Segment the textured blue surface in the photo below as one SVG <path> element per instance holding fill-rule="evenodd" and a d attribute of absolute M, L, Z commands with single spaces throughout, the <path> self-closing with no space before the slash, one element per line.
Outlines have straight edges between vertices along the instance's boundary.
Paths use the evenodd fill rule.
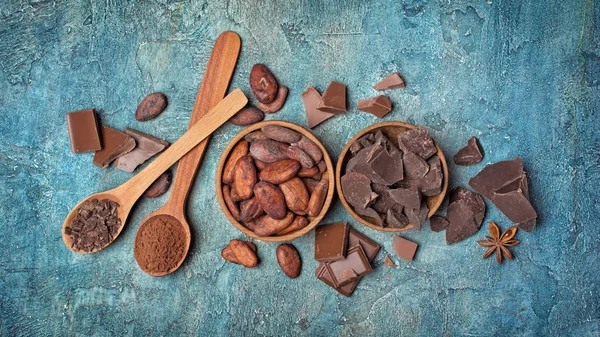
<path fill-rule="evenodd" d="M 235 335 L 441 336 L 536 335 L 600 335 L 600 194 L 598 190 L 600 167 L 600 2 L 592 0 L 552 1 L 345 1 L 335 4 L 325 1 L 206 1 L 193 4 L 171 1 L 42 1 L 0 0 L 0 212 L 2 216 L 0 248 L 0 335 Z M 306 125 L 300 94 L 311 83 L 322 91 L 331 79 L 347 83 L 351 110 L 324 123 L 314 130 L 335 159 L 352 134 L 379 120 L 355 109 L 356 100 L 376 95 L 370 86 L 389 73 L 397 70 L 407 81 L 407 90 L 388 93 L 396 107 L 384 120 L 401 120 L 429 127 L 449 158 L 473 135 L 478 136 L 486 154 L 484 162 L 471 168 L 450 166 L 451 186 L 463 185 L 486 164 L 521 155 L 529 174 L 532 199 L 540 215 L 539 227 L 532 233 L 518 232 L 521 244 L 513 250 L 517 259 L 498 267 L 492 259 L 481 260 L 483 249 L 476 244 L 486 230 L 454 246 L 446 246 L 443 233 L 412 232 L 405 235 L 421 244 L 415 262 L 398 261 L 391 249 L 392 236 L 351 223 L 383 245 L 374 272 L 363 279 L 352 298 L 344 298 L 314 278 L 313 233 L 294 241 L 305 261 L 300 279 L 288 280 L 275 263 L 275 244 L 257 243 L 262 264 L 252 271 L 222 261 L 219 249 L 240 233 L 226 221 L 214 196 L 214 173 L 219 154 L 239 128 L 228 124 L 214 135 L 191 196 L 188 214 L 194 230 L 194 247 L 180 271 L 165 278 L 151 278 L 139 270 L 133 258 L 132 245 L 138 222 L 168 198 L 140 201 L 121 237 L 105 251 L 88 256 L 75 254 L 63 247 L 59 226 L 75 202 L 92 193 L 114 187 L 131 177 L 127 173 L 93 167 L 91 154 L 71 155 L 66 128 L 65 112 L 95 106 L 104 124 L 117 128 L 132 127 L 173 141 L 185 131 L 200 79 L 214 40 L 225 29 L 240 33 L 243 46 L 233 85 L 249 93 L 248 74 L 253 63 L 264 62 L 291 91 L 285 109 L 267 119 L 283 119 Z M 163 91 L 171 102 L 166 112 L 152 122 L 138 123 L 133 117 L 138 102 L 151 91 Z M 352 220 L 336 200 L 325 222 Z M 490 203 L 487 219 L 497 221 L 503 229 L 510 224 Z M 399 266 L 390 270 L 382 264 L 387 250 Z"/>

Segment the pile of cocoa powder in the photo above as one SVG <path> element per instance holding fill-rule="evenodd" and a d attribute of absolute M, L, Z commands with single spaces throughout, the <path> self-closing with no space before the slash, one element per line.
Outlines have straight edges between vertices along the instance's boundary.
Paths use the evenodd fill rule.
<path fill-rule="evenodd" d="M 185 235 L 183 227 L 176 219 L 169 216 L 156 216 L 143 224 L 135 240 L 134 247 L 134 252 L 135 258 L 138 264 L 144 271 L 152 273 L 162 273 L 167 272 L 175 268 L 183 256 L 186 242 Z"/>

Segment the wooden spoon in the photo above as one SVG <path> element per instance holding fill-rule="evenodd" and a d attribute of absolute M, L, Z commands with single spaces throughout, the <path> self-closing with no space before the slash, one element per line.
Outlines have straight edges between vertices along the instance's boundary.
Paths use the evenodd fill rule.
<path fill-rule="evenodd" d="M 115 240 L 123 229 L 132 207 L 138 199 L 153 182 L 166 170 L 224 123 L 247 104 L 247 99 L 241 89 L 236 89 L 206 114 L 202 122 L 197 124 L 183 135 L 171 146 L 143 170 L 123 184 L 111 190 L 94 194 L 80 201 L 68 214 L 62 226 L 62 235 L 65 245 L 74 252 L 81 253 L 91 253 L 103 249 Z M 64 230 L 71 225 L 78 212 L 80 205 L 84 202 L 92 199 L 109 199 L 119 204 L 118 215 L 121 223 L 119 228 L 112 240 L 102 247 L 88 252 L 75 249 L 71 238 Z"/>
<path fill-rule="evenodd" d="M 185 215 L 187 199 L 201 161 L 205 152 L 209 139 L 207 138 L 182 158 L 177 165 L 177 170 L 169 200 L 160 208 L 146 217 L 138 228 L 136 235 L 134 246 L 141 240 L 141 233 L 145 225 L 161 217 L 170 217 L 180 224 L 185 234 L 186 240 L 181 258 L 175 266 L 164 272 L 155 272 L 144 268 L 134 250 L 134 254 L 141 269 L 148 274 L 154 276 L 164 276 L 173 272 L 178 269 L 185 259 L 191 242 L 190 228 Z M 233 32 L 223 32 L 215 43 L 202 80 L 191 116 L 189 125 L 190 129 L 215 105 L 223 98 L 226 92 L 238 59 L 241 43 L 239 36 Z"/>

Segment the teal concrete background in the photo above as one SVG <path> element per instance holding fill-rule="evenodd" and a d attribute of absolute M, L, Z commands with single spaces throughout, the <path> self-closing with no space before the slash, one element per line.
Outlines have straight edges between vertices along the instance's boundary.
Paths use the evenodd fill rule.
<path fill-rule="evenodd" d="M 465 1 L 240 1 L 50 1 L 0 0 L 0 336 L 120 336 L 124 335 L 339 336 L 508 336 L 596 336 L 600 334 L 600 159 L 600 1 L 589 0 L 553 1 L 480 0 Z M 153 278 L 140 271 L 133 258 L 132 244 L 139 221 L 166 201 L 167 195 L 155 200 L 140 200 L 123 233 L 111 247 L 90 256 L 74 254 L 63 246 L 59 228 L 68 211 L 84 196 L 120 185 L 132 175 L 111 168 L 104 171 L 92 165 L 92 154 L 73 155 L 70 151 L 65 118 L 67 111 L 95 107 L 103 124 L 118 128 L 131 127 L 174 142 L 185 130 L 204 68 L 216 37 L 225 29 L 240 33 L 243 47 L 232 85 L 249 93 L 248 76 L 253 63 L 266 63 L 291 93 L 283 110 L 267 119 L 282 119 L 306 125 L 300 94 L 310 83 L 323 91 L 331 79 L 348 84 L 349 113 L 332 118 L 314 130 L 335 160 L 351 135 L 379 119 L 355 109 L 357 100 L 377 94 L 370 86 L 394 70 L 406 79 L 407 90 L 388 92 L 396 108 L 383 120 L 400 120 L 428 127 L 449 158 L 475 134 L 485 149 L 485 161 L 470 168 L 450 166 L 450 186 L 463 185 L 486 164 L 521 156 L 529 175 L 531 196 L 541 218 L 535 232 L 516 234 L 522 243 L 513 249 L 516 259 L 498 267 L 493 259 L 481 260 L 484 249 L 475 243 L 486 234 L 485 226 L 478 234 L 458 244 L 446 247 L 443 233 L 411 232 L 405 236 L 421 244 L 414 263 L 400 262 L 391 250 L 392 235 L 370 230 L 352 220 L 336 199 L 324 222 L 347 221 L 383 245 L 373 273 L 364 278 L 351 298 L 343 297 L 314 278 L 313 232 L 293 242 L 305 260 L 301 277 L 290 281 L 276 266 L 275 244 L 257 242 L 261 264 L 251 271 L 222 261 L 219 250 L 231 239 L 242 237 L 221 212 L 214 193 L 215 168 L 221 151 L 240 128 L 229 124 L 215 133 L 192 192 L 188 212 L 195 244 L 181 270 L 165 278 Z M 154 90 L 167 94 L 170 106 L 158 119 L 140 124 L 133 113 L 143 97 Z M 504 229 L 511 224 L 490 202 L 486 222 L 494 220 Z M 382 264 L 387 251 L 399 265 L 391 270 Z"/>

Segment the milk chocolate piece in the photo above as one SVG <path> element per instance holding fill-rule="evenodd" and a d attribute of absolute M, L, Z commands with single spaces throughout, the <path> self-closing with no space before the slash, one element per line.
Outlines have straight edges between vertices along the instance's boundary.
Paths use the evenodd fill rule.
<path fill-rule="evenodd" d="M 529 193 L 526 175 L 523 169 L 522 161 L 518 157 L 512 160 L 503 161 L 487 166 L 483 170 L 470 180 L 469 184 L 473 189 L 482 194 L 493 202 L 495 206 L 513 222 L 524 230 L 530 232 L 535 228 L 537 216 L 536 212 L 529 200 Z"/>
<path fill-rule="evenodd" d="M 426 222 L 429 209 L 424 199 L 419 208 L 405 208 L 404 211 L 409 222 L 411 225 L 415 226 L 415 230 L 420 231 L 422 227 L 422 225 Z"/>
<path fill-rule="evenodd" d="M 315 272 L 316 277 L 323 282 L 329 286 L 333 288 L 341 294 L 348 297 L 352 294 L 360 280 L 359 278 L 355 279 L 344 285 L 338 288 L 335 288 L 332 277 L 325 265 L 325 263 L 320 263 Z"/>
<path fill-rule="evenodd" d="M 94 109 L 88 109 L 86 110 L 75 111 L 67 113 L 66 118 L 72 153 L 74 154 L 93 151 L 97 151 L 102 148 L 100 140 L 100 136 L 98 130 L 98 124 L 96 114 Z"/>
<path fill-rule="evenodd" d="M 354 208 L 363 209 L 367 208 L 374 202 L 378 195 L 372 191 L 370 185 L 371 182 L 367 176 L 363 174 L 355 172 L 347 172 L 341 179 L 342 190 L 345 196 L 345 198 Z"/>
<path fill-rule="evenodd" d="M 405 88 L 405 84 L 403 80 L 397 72 L 394 72 L 373 86 L 374 89 L 379 91 L 389 89 L 394 89 L 399 88 L 403 89 Z"/>
<path fill-rule="evenodd" d="M 479 163 L 483 158 L 483 154 L 479 143 L 476 137 L 472 137 L 468 140 L 468 144 L 457 152 L 453 158 L 454 162 L 458 165 L 467 166 L 473 165 Z"/>
<path fill-rule="evenodd" d="M 321 101 L 318 106 L 318 110 L 330 113 L 336 114 L 345 113 L 347 109 L 346 108 L 346 86 L 343 84 L 335 81 L 331 81 L 327 89 L 323 93 Z"/>
<path fill-rule="evenodd" d="M 349 249 L 345 259 L 333 262 L 325 263 L 326 267 L 331 275 L 334 286 L 337 288 L 369 273 L 373 270 L 367 257 L 363 249 L 359 244 Z M 346 270 L 352 270 L 354 274 L 349 274 Z"/>
<path fill-rule="evenodd" d="M 136 144 L 135 140 L 131 137 L 127 135 L 109 127 L 103 126 L 102 129 L 102 140 L 103 148 L 95 153 L 93 161 L 94 165 L 103 168 L 107 168 L 111 162 L 120 156 L 129 152 L 135 148 Z"/>
<path fill-rule="evenodd" d="M 429 132 L 426 128 L 422 127 L 416 127 L 416 128 L 403 133 L 399 134 L 398 139 L 398 144 L 400 149 L 405 152 L 409 151 L 414 153 L 426 160 L 436 153 L 437 149 L 431 136 Z"/>
<path fill-rule="evenodd" d="M 418 248 L 418 244 L 399 236 L 393 236 L 393 249 L 399 257 L 409 262 L 413 261 L 416 252 Z"/>
<path fill-rule="evenodd" d="M 430 226 L 431 230 L 435 232 L 439 232 L 445 229 L 449 224 L 449 223 L 445 218 L 438 216 L 435 215 L 430 218 Z"/>
<path fill-rule="evenodd" d="M 315 233 L 315 260 L 322 262 L 335 261 L 343 260 L 346 256 L 346 251 L 348 240 L 348 233 L 349 227 L 347 222 L 339 223 L 326 225 L 322 225 L 316 228 Z"/>
<path fill-rule="evenodd" d="M 123 132 L 134 139 L 136 143 L 136 147 L 132 151 L 117 158 L 115 162 L 115 167 L 126 172 L 132 172 L 140 165 L 155 155 L 159 153 L 168 147 L 169 143 L 165 141 L 146 134 L 129 128 L 126 128 Z"/>
<path fill-rule="evenodd" d="M 384 260 L 384 265 L 391 268 L 391 267 L 395 267 L 395 263 L 393 262 L 389 256 L 390 255 L 386 255 L 385 259 Z"/>
<path fill-rule="evenodd" d="M 427 163 L 429 167 L 429 170 L 425 176 L 418 181 L 418 186 L 424 196 L 433 196 L 439 194 L 442 190 L 443 175 L 440 158 L 436 155 L 428 159 Z"/>
<path fill-rule="evenodd" d="M 310 86 L 302 94 L 302 98 L 304 106 L 306 112 L 307 120 L 309 128 L 313 128 L 324 121 L 333 116 L 334 114 L 327 112 L 319 110 L 318 107 L 322 99 L 322 98 L 318 91 L 314 87 Z"/>
<path fill-rule="evenodd" d="M 459 242 L 474 234 L 480 229 L 485 213 L 486 207 L 481 196 L 473 192 L 467 190 L 461 187 L 457 187 L 452 191 L 449 199 L 450 203 L 447 209 L 447 220 L 449 223 L 446 229 L 446 242 L 449 245 Z"/>
<path fill-rule="evenodd" d="M 362 233 L 350 227 L 349 230 L 348 243 L 348 247 L 353 247 L 359 244 L 363 249 L 369 261 L 372 262 L 377 255 L 381 247 L 380 245 Z"/>
<path fill-rule="evenodd" d="M 402 188 L 390 189 L 388 193 L 393 200 L 397 203 L 406 207 L 416 209 L 420 208 L 421 202 L 421 192 L 415 187 L 408 188 Z"/>
<path fill-rule="evenodd" d="M 390 100 L 387 96 L 381 95 L 375 97 L 359 100 L 357 105 L 357 109 L 366 112 L 373 114 L 377 117 L 382 118 L 389 113 L 392 109 L 392 104 Z"/>
<path fill-rule="evenodd" d="M 419 156 L 412 152 L 404 152 L 403 158 L 404 170 L 404 174 L 407 180 L 419 180 L 427 174 L 429 170 L 429 166 L 426 161 Z"/>

